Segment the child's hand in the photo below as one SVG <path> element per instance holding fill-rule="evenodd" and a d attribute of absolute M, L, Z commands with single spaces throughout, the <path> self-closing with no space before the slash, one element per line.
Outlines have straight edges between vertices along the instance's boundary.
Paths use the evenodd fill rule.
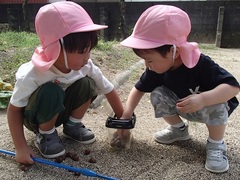
<path fill-rule="evenodd" d="M 179 100 L 176 104 L 176 108 L 181 112 L 186 113 L 190 113 L 195 112 L 203 108 L 204 106 L 203 100 L 201 96 L 201 94 L 195 94 L 188 96 Z"/>
<path fill-rule="evenodd" d="M 15 158 L 18 163 L 27 165 L 34 164 L 34 162 L 32 158 L 34 155 L 34 153 L 32 149 L 28 146 L 25 147 L 21 149 L 16 150 L 16 156 Z"/>
<path fill-rule="evenodd" d="M 111 136 L 110 139 L 111 137 L 110 143 L 111 147 L 116 148 L 122 149 L 123 148 L 127 148 L 127 145 L 130 143 L 131 139 L 131 134 L 130 130 L 126 129 L 117 129 L 113 134 L 112 138 Z"/>

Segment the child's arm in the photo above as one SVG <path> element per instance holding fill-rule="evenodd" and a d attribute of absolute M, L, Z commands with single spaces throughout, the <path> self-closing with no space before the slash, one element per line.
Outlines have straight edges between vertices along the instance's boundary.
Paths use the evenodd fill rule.
<path fill-rule="evenodd" d="M 122 116 L 122 119 L 127 119 L 131 118 L 134 111 L 136 107 L 140 101 L 142 97 L 144 94 L 145 93 L 138 90 L 134 87 L 133 87 L 129 95 L 127 100 L 126 105 L 124 112 Z"/>
<path fill-rule="evenodd" d="M 116 90 L 114 88 L 110 93 L 106 94 L 105 95 L 107 99 L 113 110 L 113 111 L 118 118 L 120 118 L 122 116 L 123 110 L 122 102 L 121 101 Z"/>
<path fill-rule="evenodd" d="M 16 156 L 16 161 L 22 164 L 33 164 L 34 162 L 31 156 L 34 156 L 34 154 L 32 150 L 27 144 L 26 140 L 24 136 L 23 121 L 23 108 L 16 107 L 11 104 L 9 104 L 7 112 L 8 123 L 12 138 L 15 146 Z"/>
<path fill-rule="evenodd" d="M 237 95 L 239 92 L 239 87 L 232 86 L 227 84 L 221 84 L 211 90 L 203 92 L 199 94 L 196 94 L 188 96 L 180 100 L 176 105 L 179 111 L 180 111 L 184 113 L 188 113 L 195 112 L 203 108 L 204 107 L 213 105 L 226 102 L 230 99 Z"/>
<path fill-rule="evenodd" d="M 129 129 L 117 129 L 113 134 L 113 136 L 109 138 L 111 138 L 111 139 L 110 143 L 111 147 L 116 148 L 129 148 L 129 147 L 131 140 L 132 135 Z M 121 119 L 131 119 L 132 116 L 135 108 L 144 94 L 144 93 L 139 91 L 134 87 L 131 91 L 128 97 L 128 99 L 126 103 L 126 107 L 121 117 Z"/>

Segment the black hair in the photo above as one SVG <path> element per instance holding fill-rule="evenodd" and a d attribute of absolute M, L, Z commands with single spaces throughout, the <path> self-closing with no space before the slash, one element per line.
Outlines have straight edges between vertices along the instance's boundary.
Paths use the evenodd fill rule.
<path fill-rule="evenodd" d="M 87 32 L 83 32 L 73 33 L 67 35 L 63 38 L 64 42 L 64 45 L 66 52 L 70 53 L 77 52 L 81 54 L 82 54 L 92 49 L 97 45 L 98 41 L 97 31 L 91 31 Z"/>
<path fill-rule="evenodd" d="M 162 46 L 150 49 L 137 49 L 133 48 L 134 53 L 138 56 L 141 57 L 141 55 L 145 54 L 146 53 L 152 53 L 150 52 L 155 51 L 162 55 L 164 58 L 169 51 L 170 53 L 170 50 L 172 46 L 173 45 L 164 45 Z"/>

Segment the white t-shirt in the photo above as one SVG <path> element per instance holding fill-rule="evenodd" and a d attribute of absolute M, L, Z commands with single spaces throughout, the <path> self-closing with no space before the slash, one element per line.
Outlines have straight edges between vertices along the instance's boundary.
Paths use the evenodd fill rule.
<path fill-rule="evenodd" d="M 87 64 L 77 71 L 73 70 L 68 73 L 63 73 L 54 66 L 52 66 L 48 71 L 42 72 L 35 68 L 31 61 L 28 62 L 21 65 L 16 74 L 16 82 L 14 87 L 13 94 L 10 100 L 10 103 L 17 107 L 26 107 L 29 98 L 34 91 L 40 86 L 48 82 L 58 82 L 61 87 L 64 90 L 77 80 L 87 76 L 91 78 L 95 81 L 98 94 L 106 94 L 112 91 L 114 87 L 112 83 L 108 80 L 106 78 L 102 73 L 100 69 L 95 65 L 93 63 L 91 59 L 89 59 Z"/>

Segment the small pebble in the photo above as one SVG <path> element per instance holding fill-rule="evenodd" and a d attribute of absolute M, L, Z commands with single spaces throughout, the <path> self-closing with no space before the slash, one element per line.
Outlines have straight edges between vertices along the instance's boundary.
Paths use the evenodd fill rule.
<path fill-rule="evenodd" d="M 75 161 L 79 161 L 79 157 L 76 153 L 68 152 L 65 154 L 65 157 L 68 157 Z"/>
<path fill-rule="evenodd" d="M 78 155 L 74 155 L 70 158 L 74 161 L 79 161 L 79 156 Z"/>
<path fill-rule="evenodd" d="M 96 163 L 96 159 L 93 157 L 91 157 L 88 162 L 91 163 Z"/>
<path fill-rule="evenodd" d="M 56 158 L 55 161 L 55 162 L 60 163 L 62 163 L 64 161 L 65 157 L 64 156 L 60 156 Z"/>
<path fill-rule="evenodd" d="M 67 152 L 65 155 L 66 159 L 68 157 L 72 157 L 72 153 L 71 152 Z"/>
<path fill-rule="evenodd" d="M 84 151 L 84 155 L 88 155 L 92 152 L 88 149 L 87 149 Z"/>
<path fill-rule="evenodd" d="M 82 173 L 76 172 L 74 172 L 74 176 L 80 176 L 81 174 Z"/>
<path fill-rule="evenodd" d="M 19 163 L 19 168 L 23 171 L 27 171 L 30 167 L 32 165 L 20 164 Z"/>

